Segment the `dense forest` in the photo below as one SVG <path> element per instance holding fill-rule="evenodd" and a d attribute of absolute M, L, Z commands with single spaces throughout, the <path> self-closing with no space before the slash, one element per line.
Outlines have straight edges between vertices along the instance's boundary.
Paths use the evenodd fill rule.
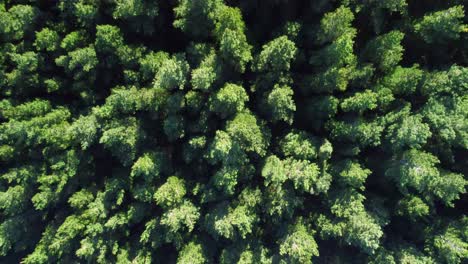
<path fill-rule="evenodd" d="M 468 263 L 468 193 L 468 18 L 464 0 L 101 0 L 0 0 L 0 263 L 171 263 L 190 264 L 213 263 L 298 263 L 449 264 Z"/>

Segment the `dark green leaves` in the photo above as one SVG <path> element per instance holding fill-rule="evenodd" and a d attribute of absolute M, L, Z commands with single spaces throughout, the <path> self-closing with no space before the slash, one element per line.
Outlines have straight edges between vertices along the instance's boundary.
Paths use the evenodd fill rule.
<path fill-rule="evenodd" d="M 264 45 L 261 52 L 256 60 L 254 64 L 254 70 L 256 71 L 263 72 L 267 71 L 268 72 L 280 73 L 282 71 L 288 71 L 296 55 L 297 49 L 294 42 L 290 41 L 286 36 L 281 36 L 271 41 Z"/>
<path fill-rule="evenodd" d="M 425 15 L 421 21 L 415 24 L 415 30 L 422 38 L 425 42 L 430 43 L 443 43 L 451 40 L 458 39 L 463 29 L 462 20 L 464 16 L 464 10 L 463 6 L 459 5 L 460 6 L 454 6 L 448 9 L 439 11 Z"/>
<path fill-rule="evenodd" d="M 328 1 L 122 0 L 101 1 L 83 0 L 51 1 L 21 1 L 0 2 L 0 258 L 2 263 L 222 263 L 283 263 L 426 263 L 459 264 L 467 262 L 467 221 L 465 213 L 468 135 L 468 65 L 466 15 L 461 1 L 352 0 Z"/>

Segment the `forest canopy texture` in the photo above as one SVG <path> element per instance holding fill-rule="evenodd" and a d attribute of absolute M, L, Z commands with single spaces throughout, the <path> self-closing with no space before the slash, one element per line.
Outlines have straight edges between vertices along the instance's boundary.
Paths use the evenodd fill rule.
<path fill-rule="evenodd" d="M 214 263 L 292 263 L 455 264 L 468 262 L 468 196 L 466 192 L 468 169 L 468 20 L 463 0 L 327 0 L 305 1 L 283 0 L 6 0 L 0 1 L 0 263 L 170 263 L 191 264 Z"/>

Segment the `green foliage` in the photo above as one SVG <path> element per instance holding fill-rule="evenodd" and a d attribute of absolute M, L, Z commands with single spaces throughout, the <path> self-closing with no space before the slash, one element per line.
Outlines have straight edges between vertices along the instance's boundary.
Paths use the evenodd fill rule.
<path fill-rule="evenodd" d="M 372 172 L 368 169 L 362 168 L 360 164 L 351 160 L 344 160 L 342 163 L 337 165 L 336 171 L 337 177 L 339 182 L 349 186 L 355 188 L 363 190 L 365 181 Z"/>
<path fill-rule="evenodd" d="M 284 182 L 288 179 L 286 169 L 283 163 L 278 157 L 274 156 L 270 156 L 265 159 L 265 164 L 262 170 L 262 175 L 265 179 L 265 185 L 267 186 L 271 184 L 276 185 L 282 184 Z"/>
<path fill-rule="evenodd" d="M 97 67 L 98 62 L 96 54 L 94 47 L 90 46 L 89 47 L 77 49 L 68 53 L 67 55 L 63 55 L 57 58 L 55 61 L 58 66 L 64 67 L 65 71 L 73 76 L 74 80 L 82 79 L 89 75 L 93 75 L 96 65 Z"/>
<path fill-rule="evenodd" d="M 373 254 L 379 246 L 383 232 L 376 218 L 371 215 L 365 210 L 363 202 L 365 197 L 361 194 L 353 190 L 348 189 L 334 194 L 329 201 L 332 214 L 336 217 L 332 220 L 321 214 L 318 219 L 318 224 L 320 231 L 320 235 L 324 238 L 341 237 L 346 244 L 355 246 L 369 254 Z"/>
<path fill-rule="evenodd" d="M 357 62 L 357 59 L 354 53 L 354 39 L 356 35 L 356 30 L 351 27 L 351 23 L 354 19 L 354 15 L 349 8 L 342 6 L 332 12 L 326 13 L 320 22 L 320 28 L 318 29 L 316 41 L 319 44 L 328 44 L 316 52 L 315 51 L 309 61 L 313 65 L 319 67 L 318 71 L 311 75 L 307 76 L 304 82 L 307 89 L 315 93 L 330 93 L 335 90 L 342 91 L 346 90 L 351 79 Z"/>
<path fill-rule="evenodd" d="M 375 258 L 369 262 L 373 264 L 382 263 L 406 263 L 428 264 L 437 263 L 430 257 L 426 256 L 415 248 L 410 246 L 404 245 L 405 246 L 400 246 L 396 248 L 396 249 L 392 251 L 388 251 L 384 249 L 380 250 L 376 255 Z"/>
<path fill-rule="evenodd" d="M 239 9 L 221 5 L 217 11 L 217 15 L 214 33 L 219 42 L 220 48 L 220 54 L 223 59 L 231 64 L 238 72 L 244 72 L 246 68 L 246 64 L 252 60 L 251 50 L 252 46 L 248 44 L 245 33 L 245 26 Z"/>
<path fill-rule="evenodd" d="M 290 156 L 296 159 L 310 160 L 317 158 L 318 152 L 319 152 L 318 147 L 318 143 L 319 144 L 318 140 L 304 131 L 293 131 L 289 133 L 280 141 L 279 145 L 282 153 L 286 156 Z"/>
<path fill-rule="evenodd" d="M 421 116 L 409 116 L 403 118 L 400 122 L 393 124 L 388 127 L 388 137 L 392 148 L 400 149 L 409 148 L 421 148 L 427 141 L 427 140 L 431 135 L 428 125 L 422 122 Z"/>
<path fill-rule="evenodd" d="M 63 2 L 59 3 L 58 7 L 62 14 L 65 19 L 69 19 L 71 23 L 72 21 L 79 25 L 83 27 L 88 27 L 94 26 L 97 18 L 98 14 L 99 3 L 88 1 L 78 0 L 71 1 Z"/>
<path fill-rule="evenodd" d="M 215 95 L 210 106 L 210 109 L 215 112 L 218 113 L 223 117 L 227 117 L 244 110 L 245 104 L 249 98 L 245 90 L 242 86 L 236 85 L 237 84 L 226 83 Z"/>
<path fill-rule="evenodd" d="M 367 110 L 372 110 L 376 108 L 377 106 L 378 98 L 378 94 L 370 90 L 366 90 L 363 92 L 358 92 L 354 94 L 354 95 L 343 100 L 340 105 L 343 111 L 348 112 L 357 112 L 361 113 Z"/>
<path fill-rule="evenodd" d="M 187 164 L 188 163 L 196 159 L 199 159 L 203 150 L 207 144 L 207 140 L 205 136 L 201 136 L 199 137 L 195 137 L 189 140 L 185 146 L 184 147 L 184 160 Z"/>
<path fill-rule="evenodd" d="M 254 70 L 260 72 L 269 72 L 278 73 L 289 70 L 297 52 L 297 49 L 294 42 L 290 41 L 286 36 L 281 36 L 263 45 L 262 50 L 254 64 Z"/>
<path fill-rule="evenodd" d="M 225 5 L 221 5 L 218 10 L 215 27 L 214 33 L 219 39 L 226 30 L 231 30 L 243 32 L 245 29 L 245 24 L 242 18 L 241 10 L 237 8 L 230 7 Z"/>
<path fill-rule="evenodd" d="M 308 161 L 299 161 L 291 159 L 287 159 L 285 163 L 285 167 L 288 172 L 288 178 L 292 180 L 295 189 L 305 191 L 303 192 L 315 193 L 314 187 L 317 183 L 317 179 L 319 175 L 319 169 L 317 165 Z M 320 192 L 321 190 L 317 190 Z"/>
<path fill-rule="evenodd" d="M 416 66 L 411 67 L 413 68 L 405 68 L 398 66 L 391 74 L 384 78 L 382 85 L 392 90 L 393 94 L 398 95 L 410 95 L 416 92 L 423 75 L 421 70 Z"/>
<path fill-rule="evenodd" d="M 195 37 L 204 37 L 208 35 L 214 29 L 215 23 L 215 17 L 219 7 L 223 2 L 219 0 L 204 0 L 200 1 L 180 0 L 178 6 L 174 8 L 174 11 L 176 18 L 173 23 L 174 27 L 180 29 L 184 32 Z"/>
<path fill-rule="evenodd" d="M 83 32 L 79 31 L 73 31 L 69 33 L 62 39 L 61 45 L 59 46 L 69 52 L 76 49 L 81 46 L 82 46 L 86 39 Z"/>
<path fill-rule="evenodd" d="M 438 138 L 446 144 L 452 146 L 458 146 L 466 149 L 468 145 L 468 138 L 466 117 L 468 100 L 468 96 L 463 96 L 454 98 L 444 97 L 439 100 L 434 98 L 430 98 L 424 107 L 423 112 L 426 119 L 427 119 L 432 131 L 437 134 Z"/>
<path fill-rule="evenodd" d="M 106 148 L 113 153 L 114 156 L 120 160 L 123 164 L 127 166 L 131 164 L 135 158 L 136 152 L 136 146 L 138 139 L 138 129 L 136 120 L 133 118 L 123 120 L 120 122 L 116 122 L 112 123 L 106 128 L 105 128 L 99 141 Z"/>
<path fill-rule="evenodd" d="M 318 154 L 319 159 L 323 161 L 329 160 L 331 156 L 333 151 L 333 147 L 331 143 L 330 143 L 326 138 L 321 146 L 320 146 Z"/>
<path fill-rule="evenodd" d="M 392 164 L 385 174 L 394 179 L 401 192 L 405 194 L 408 193 L 408 188 L 413 188 L 428 198 L 436 197 L 440 199 L 446 204 L 453 207 L 453 200 L 457 199 L 460 193 L 465 193 L 465 189 L 466 181 L 463 176 L 459 174 L 441 171 L 436 167 L 440 162 L 438 158 L 427 152 L 412 149 L 407 151 L 406 151 L 399 157 L 392 161 Z"/>
<path fill-rule="evenodd" d="M 161 226 L 168 228 L 170 233 L 175 233 L 180 232 L 183 230 L 190 232 L 193 230 L 200 216 L 199 209 L 193 205 L 190 201 L 184 201 L 181 205 L 170 210 L 164 213 L 161 217 Z"/>
<path fill-rule="evenodd" d="M 282 241 L 280 245 L 280 255 L 284 257 L 287 263 L 312 263 L 311 257 L 319 255 L 317 243 L 309 230 L 301 223 L 297 223 L 292 229 L 290 234 L 287 235 Z"/>
<path fill-rule="evenodd" d="M 3 123 L 0 127 L 0 142 L 3 144 L 7 144 L 15 146 L 18 151 L 25 147 L 38 146 L 47 146 L 51 149 L 65 149 L 69 141 L 69 139 L 66 134 L 67 127 L 69 126 L 68 120 L 70 116 L 70 111 L 63 108 L 56 108 L 44 114 L 44 115 L 25 120 L 11 120 L 7 123 Z"/>
<path fill-rule="evenodd" d="M 348 30 L 338 37 L 329 45 L 319 51 L 318 51 L 316 55 L 311 57 L 310 62 L 311 64 L 320 66 L 329 67 L 333 66 L 336 67 L 342 67 L 348 65 L 352 65 L 356 64 L 356 57 L 353 52 L 353 48 L 354 40 L 356 34 L 355 30 Z"/>
<path fill-rule="evenodd" d="M 183 89 L 185 85 L 187 77 L 190 67 L 186 61 L 183 55 L 178 54 L 169 59 L 164 60 L 161 65 L 155 77 L 154 83 L 154 87 L 158 88 L 168 89 L 166 90 L 173 89 Z"/>
<path fill-rule="evenodd" d="M 212 178 L 214 186 L 225 193 L 231 195 L 235 192 L 235 188 L 238 183 L 239 172 L 237 171 L 236 167 L 230 164 L 226 165 L 224 165 L 214 174 Z"/>
<path fill-rule="evenodd" d="M 246 245 L 241 243 L 235 243 L 222 251 L 220 258 L 220 263 L 224 264 L 235 263 L 240 263 L 244 264 L 251 263 L 258 263 L 265 264 L 272 263 L 272 259 L 270 251 L 264 246 L 256 241 L 254 241 Z"/>
<path fill-rule="evenodd" d="M 404 33 L 397 31 L 392 31 L 388 33 L 380 36 L 379 36 L 373 40 L 368 43 L 365 52 L 365 56 L 372 62 L 380 69 L 384 71 L 391 71 L 402 60 L 404 48 L 402 47 L 401 43 L 404 37 Z"/>
<path fill-rule="evenodd" d="M 424 81 L 421 86 L 421 92 L 425 95 L 451 94 L 456 95 L 462 95 L 468 88 L 466 84 L 466 79 L 468 75 L 468 72 L 466 68 L 456 65 L 452 65 L 448 70 L 444 71 L 437 71 L 425 74 Z"/>
<path fill-rule="evenodd" d="M 401 249 L 398 253 L 397 251 L 397 259 L 402 263 L 414 263 L 429 264 L 434 263 L 434 260 L 430 257 L 428 257 L 424 255 L 420 252 L 412 247 L 408 248 Z"/>
<path fill-rule="evenodd" d="M 113 17 L 116 18 L 126 18 L 126 19 L 134 17 L 146 15 L 146 16 L 153 17 L 158 14 L 158 9 L 156 4 L 145 1 L 137 0 L 129 1 L 115 0 L 116 4 L 115 8 L 113 12 Z"/>
<path fill-rule="evenodd" d="M 259 220 L 257 213 L 255 212 L 257 204 L 259 203 L 259 190 L 244 189 L 240 195 L 240 199 L 236 205 L 228 205 L 223 203 L 219 204 L 210 212 L 205 216 L 205 224 L 207 227 L 209 232 L 216 236 L 223 237 L 230 240 L 235 240 L 239 238 L 245 239 L 247 235 L 252 233 L 255 225 Z"/>
<path fill-rule="evenodd" d="M 97 51 L 100 52 L 106 53 L 112 52 L 116 52 L 123 44 L 123 37 L 118 27 L 110 25 L 98 25 L 96 28 L 96 37 L 95 46 Z"/>
<path fill-rule="evenodd" d="M 227 122 L 226 128 L 226 132 L 237 142 L 244 151 L 250 152 L 254 152 L 260 156 L 264 156 L 267 148 L 269 144 L 270 133 L 269 132 L 262 122 L 250 113 L 246 112 L 241 112 L 236 115 L 233 120 Z"/>
<path fill-rule="evenodd" d="M 97 138 L 97 134 L 99 127 L 100 127 L 96 118 L 93 114 L 88 116 L 81 116 L 70 126 L 69 131 L 70 135 L 76 142 L 80 143 L 82 150 L 86 149 L 90 146 L 95 142 Z"/>
<path fill-rule="evenodd" d="M 351 28 L 351 24 L 354 19 L 353 12 L 348 8 L 344 6 L 341 6 L 332 12 L 326 13 L 323 17 L 320 22 L 320 30 L 317 37 L 320 43 L 330 42 L 333 41 L 342 35 Z"/>
<path fill-rule="evenodd" d="M 468 131 L 468 85 L 467 20 L 463 1 L 348 0 L 332 1 L 267 1 L 179 0 L 175 1 L 127 0 L 98 1 L 86 0 L 48 1 L 0 1 L 0 263 L 222 263 L 281 263 L 424 263 L 459 264 L 468 262 L 466 202 Z"/>
<path fill-rule="evenodd" d="M 219 69 L 218 69 L 215 53 L 211 53 L 202 60 L 199 67 L 195 69 L 191 72 L 191 82 L 193 89 L 205 90 L 209 90 L 218 77 L 218 73 Z"/>
<path fill-rule="evenodd" d="M 159 177 L 163 164 L 160 164 L 164 161 L 158 153 L 146 153 L 138 158 L 134 164 L 133 164 L 130 176 L 133 178 L 142 177 L 149 180 L 154 179 Z"/>
<path fill-rule="evenodd" d="M 15 53 L 10 55 L 10 58 L 14 66 L 15 66 L 13 70 L 5 75 L 6 79 L 6 82 L 9 86 L 14 87 L 13 93 L 18 92 L 24 91 L 38 86 L 39 82 L 39 76 L 37 73 L 39 66 L 39 57 L 37 53 L 31 51 L 20 54 Z"/>
<path fill-rule="evenodd" d="M 228 29 L 223 33 L 220 42 L 220 55 L 232 64 L 238 72 L 244 72 L 246 68 L 247 63 L 252 60 L 251 50 L 251 46 L 247 42 L 244 35 L 232 30 Z"/>
<path fill-rule="evenodd" d="M 282 86 L 276 85 L 273 89 L 268 95 L 267 100 L 267 104 L 271 114 L 271 118 L 273 122 L 279 121 L 283 121 L 289 124 L 292 124 L 295 110 L 296 110 L 296 106 L 293 99 L 293 90 L 287 86 Z"/>
<path fill-rule="evenodd" d="M 169 57 L 167 53 L 160 51 L 162 52 L 151 52 L 147 54 L 139 60 L 140 68 L 140 72 L 143 80 L 148 81 L 152 80 L 155 75 L 165 60 L 169 59 Z"/>
<path fill-rule="evenodd" d="M 220 161 L 226 160 L 229 156 L 232 150 L 235 149 L 231 137 L 226 132 L 219 130 L 217 130 L 214 138 L 209 148 L 208 156 L 208 160 L 209 162 L 214 164 Z"/>
<path fill-rule="evenodd" d="M 204 254 L 202 245 L 198 243 L 193 242 L 189 242 L 191 243 L 186 244 L 182 250 L 181 250 L 179 255 L 177 261 L 178 264 L 200 264 L 207 263 L 207 260 Z"/>
<path fill-rule="evenodd" d="M 280 186 L 287 180 L 289 180 L 293 183 L 294 189 L 311 194 L 315 194 L 327 191 L 330 184 L 329 181 L 332 179 L 328 179 L 325 175 L 321 174 L 318 165 L 307 160 L 297 160 L 290 158 L 282 160 L 275 156 L 270 156 L 266 158 L 261 174 L 265 179 L 264 184 L 267 186 L 272 185 L 273 187 Z"/>
<path fill-rule="evenodd" d="M 398 209 L 397 213 L 400 215 L 404 215 L 409 217 L 411 220 L 415 221 L 422 217 L 429 215 L 430 209 L 428 205 L 420 198 L 416 196 L 409 196 L 404 198 L 398 202 Z"/>
<path fill-rule="evenodd" d="M 460 6 L 454 6 L 448 9 L 439 11 L 425 15 L 422 20 L 415 24 L 414 28 L 416 32 L 420 35 L 423 40 L 428 43 L 444 43 L 453 39 L 458 39 L 463 29 L 462 20 L 465 15 L 463 6 L 459 5 Z"/>
<path fill-rule="evenodd" d="M 464 217 L 458 221 L 453 221 L 446 227 L 440 230 L 436 230 L 436 234 L 432 241 L 428 241 L 430 251 L 436 251 L 439 257 L 439 261 L 447 263 L 461 263 L 467 258 L 468 252 L 468 244 L 466 241 L 467 230 L 466 227 L 467 219 L 468 218 Z"/>
<path fill-rule="evenodd" d="M 220 219 L 215 222 L 215 229 L 219 235 L 228 239 L 233 239 L 237 235 L 243 238 L 246 238 L 246 235 L 252 232 L 253 225 L 256 220 L 256 216 L 246 207 L 242 206 L 238 206 L 231 211 Z"/>
<path fill-rule="evenodd" d="M 329 123 L 332 138 L 339 139 L 343 141 L 350 141 L 354 143 L 361 147 L 372 146 L 377 146 L 381 144 L 381 134 L 384 128 L 376 121 L 369 122 L 361 118 L 360 118 L 349 121 L 333 121 Z"/>
<path fill-rule="evenodd" d="M 1 101 L 0 103 L 3 103 L 1 113 L 2 118 L 21 121 L 22 120 L 27 120 L 32 118 L 41 116 L 46 114 L 52 110 L 52 105 L 51 107 L 50 101 L 37 99 L 36 100 L 24 103 L 19 105 L 14 106 L 10 104 L 8 100 Z"/>
<path fill-rule="evenodd" d="M 330 93 L 336 90 L 341 92 L 346 90 L 348 86 L 351 76 L 353 69 L 348 67 L 336 68 L 338 67 L 332 67 L 325 71 L 317 74 L 312 78 L 311 82 L 313 89 L 317 92 L 328 92 Z"/>
<path fill-rule="evenodd" d="M 95 198 L 93 194 L 93 193 L 88 190 L 84 189 L 78 191 L 71 196 L 68 200 L 68 202 L 72 208 L 79 210 L 85 209 L 94 199 Z"/>
<path fill-rule="evenodd" d="M 139 0 L 115 0 L 115 7 L 112 13 L 112 17 L 115 19 L 121 19 L 128 23 L 129 23 L 130 28 L 138 32 L 142 32 L 146 34 L 154 34 L 154 25 L 152 25 L 151 20 L 158 15 L 159 11 L 158 3 L 153 1 Z"/>
<path fill-rule="evenodd" d="M 54 31 L 50 29 L 46 28 L 45 28 L 40 31 L 36 33 L 36 39 L 34 43 L 34 44 L 38 50 L 43 50 L 50 51 L 48 52 L 54 51 L 58 48 L 59 42 L 59 35 Z"/>
<path fill-rule="evenodd" d="M 173 207 L 181 203 L 183 198 L 186 193 L 186 191 L 183 180 L 173 176 L 168 177 L 166 183 L 159 187 L 154 196 L 154 198 L 157 204 L 163 207 Z"/>
<path fill-rule="evenodd" d="M 3 20 L 0 24 L 0 33 L 8 40 L 15 40 L 13 41 L 21 40 L 26 34 L 30 33 L 38 16 L 38 11 L 35 7 L 28 5 L 22 5 L 20 4 L 11 6 L 6 12 L 4 4 L 2 4 L 0 11 Z"/>

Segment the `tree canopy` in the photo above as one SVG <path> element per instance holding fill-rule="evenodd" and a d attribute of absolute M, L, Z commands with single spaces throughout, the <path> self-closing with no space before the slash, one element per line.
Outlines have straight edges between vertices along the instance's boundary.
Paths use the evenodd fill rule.
<path fill-rule="evenodd" d="M 273 1 L 191 0 L 156 1 L 152 0 L 60 0 L 54 1 L 0 0 L 0 263 L 109 263 L 252 264 L 333 263 L 414 264 L 423 263 L 468 264 L 468 24 L 466 1 L 365 0 Z"/>

